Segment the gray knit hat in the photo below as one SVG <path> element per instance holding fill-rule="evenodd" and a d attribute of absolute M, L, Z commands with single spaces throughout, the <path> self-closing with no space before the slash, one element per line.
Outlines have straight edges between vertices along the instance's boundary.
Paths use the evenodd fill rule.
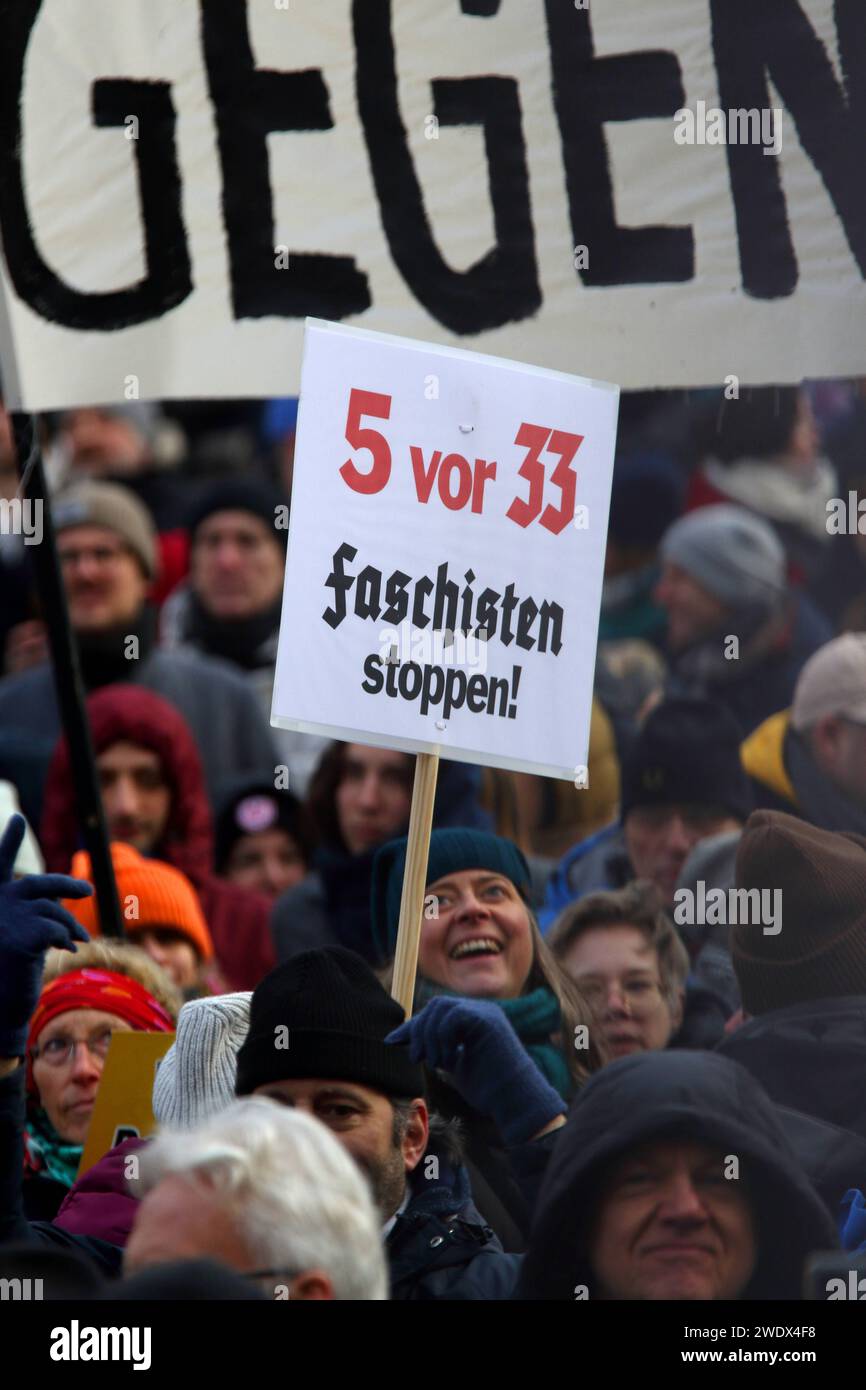
<path fill-rule="evenodd" d="M 74 483 L 58 494 L 53 503 L 52 514 L 57 533 L 76 526 L 90 525 L 104 527 L 118 534 L 139 560 L 148 579 L 155 578 L 157 567 L 157 533 L 151 515 L 131 490 L 119 484 L 93 480 Z"/>
<path fill-rule="evenodd" d="M 778 603 L 786 589 L 786 564 L 784 550 L 770 525 L 743 508 L 730 504 L 719 504 L 701 508 L 678 519 L 665 534 L 660 549 L 662 560 L 679 566 L 719 601 L 734 608 L 748 608 L 769 613 Z"/>
<path fill-rule="evenodd" d="M 221 1111 L 234 1100 L 238 1050 L 246 1037 L 249 1026 L 251 991 L 196 999 L 185 1003 L 179 1014 L 175 1040 L 159 1064 L 153 1088 L 152 1107 L 155 1119 L 163 1127 L 186 1129 Z"/>

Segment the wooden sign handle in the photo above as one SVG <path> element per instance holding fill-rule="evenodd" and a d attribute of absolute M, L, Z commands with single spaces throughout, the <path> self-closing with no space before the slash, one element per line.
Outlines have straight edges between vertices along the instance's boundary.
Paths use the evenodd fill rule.
<path fill-rule="evenodd" d="M 412 1015 L 415 983 L 422 922 L 430 836 L 439 760 L 439 754 L 418 752 L 416 758 L 407 847 L 391 993 L 393 998 L 404 1008 L 407 1020 Z"/>

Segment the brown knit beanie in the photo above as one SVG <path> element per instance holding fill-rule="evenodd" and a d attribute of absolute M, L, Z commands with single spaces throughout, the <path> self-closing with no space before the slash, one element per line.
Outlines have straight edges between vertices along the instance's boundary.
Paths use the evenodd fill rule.
<path fill-rule="evenodd" d="M 736 859 L 737 888 L 781 890 L 781 931 L 767 935 L 759 922 L 731 926 L 730 947 L 745 1011 L 755 1015 L 807 1001 L 827 997 L 866 994 L 866 838 L 856 834 L 828 832 L 786 813 L 760 810 L 751 814 L 742 834 Z"/>

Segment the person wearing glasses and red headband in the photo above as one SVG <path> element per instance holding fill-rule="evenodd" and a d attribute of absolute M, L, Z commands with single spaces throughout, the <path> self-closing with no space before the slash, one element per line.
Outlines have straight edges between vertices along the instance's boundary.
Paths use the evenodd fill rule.
<path fill-rule="evenodd" d="M 24 1126 L 24 1206 L 27 1219 L 51 1220 L 75 1180 L 111 1038 L 116 1031 L 171 1032 L 174 1028 L 180 1000 L 169 979 L 135 946 L 111 942 L 90 943 L 86 932 L 54 897 L 87 897 L 91 885 L 64 875 L 29 875 L 15 882 L 10 872 L 25 823 L 15 815 L 0 840 L 0 1076 L 22 1071 L 20 1061 L 25 1061 L 26 1104 Z M 43 977 L 43 953 L 53 945 L 63 949 L 51 952 Z"/>

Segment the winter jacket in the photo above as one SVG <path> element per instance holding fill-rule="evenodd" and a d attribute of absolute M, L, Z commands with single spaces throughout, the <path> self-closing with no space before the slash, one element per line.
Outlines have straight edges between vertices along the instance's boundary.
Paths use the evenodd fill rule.
<path fill-rule="evenodd" d="M 559 914 L 566 906 L 590 893 L 622 888 L 635 876 L 625 846 L 621 823 L 617 821 L 572 847 L 562 858 L 548 880 L 547 892 L 544 905 L 537 914 L 541 930 L 546 933 Z"/>
<path fill-rule="evenodd" d="M 801 1111 L 866 1138 L 866 996 L 847 996 L 807 1001 L 752 1017 L 723 1040 L 716 1051 L 738 1062 L 758 1080 L 777 1104 Z"/>
<path fill-rule="evenodd" d="M 725 655 L 725 636 L 729 633 L 738 634 L 738 617 L 733 611 L 719 632 L 679 653 L 671 654 L 667 694 L 679 696 L 702 696 L 725 705 L 737 720 L 745 737 L 768 717 L 791 704 L 799 673 L 809 657 L 834 636 L 829 624 L 805 593 L 793 594 L 787 623 L 782 623 L 774 640 L 759 650 L 742 636 L 738 660 L 728 660 Z"/>
<path fill-rule="evenodd" d="M 121 739 L 139 744 L 158 753 L 172 790 L 172 803 L 167 828 L 153 856 L 173 865 L 190 879 L 198 894 L 214 945 L 218 963 L 229 990 L 252 989 L 275 963 L 268 922 L 270 899 L 216 877 L 213 872 L 214 834 L 201 763 L 192 735 L 180 714 L 171 704 L 137 685 L 106 686 L 89 697 L 87 703 L 95 754 Z M 49 872 L 68 872 L 74 852 L 81 845 L 67 740 L 62 739 L 54 753 L 46 783 L 40 839 Z"/>
<path fill-rule="evenodd" d="M 318 761 L 330 742 L 327 737 L 276 728 L 270 731 L 278 753 L 278 761 L 289 768 L 289 789 L 302 799 L 306 794 L 309 782 Z M 160 646 L 165 651 L 192 651 L 208 656 L 207 646 L 195 633 L 193 617 L 194 605 L 192 591 L 187 583 L 174 590 L 160 613 Z M 234 668 L 253 695 L 266 721 L 270 723 L 279 632 L 279 616 L 272 627 L 243 667 L 239 665 Z"/>
<path fill-rule="evenodd" d="M 206 774 L 209 798 L 215 805 L 221 781 L 235 776 L 268 774 L 271 778 L 277 759 L 271 733 L 255 698 L 242 679 L 227 663 L 192 652 L 164 652 L 154 649 L 139 662 L 129 661 L 129 689 L 144 687 L 161 695 L 181 713 L 192 733 Z M 57 739 L 62 732 L 51 667 L 47 665 L 0 680 L 0 728 L 18 730 L 30 737 Z"/>
<path fill-rule="evenodd" d="M 785 766 L 784 747 L 790 727 L 790 708 L 774 714 L 760 724 L 741 745 L 741 762 L 751 781 L 755 807 L 763 809 L 782 810 L 790 814 L 801 814 L 796 791 Z"/>
<path fill-rule="evenodd" d="M 756 807 L 781 811 L 801 816 L 820 828 L 832 831 L 852 832 L 866 835 L 866 810 L 856 804 L 823 775 L 812 759 L 808 747 L 791 727 L 791 710 L 783 710 L 763 722 L 741 745 L 741 761 L 750 778 Z"/>
<path fill-rule="evenodd" d="M 94 1237 L 120 1247 L 125 1247 L 134 1222 L 138 1200 L 127 1185 L 128 1157 L 148 1143 L 146 1139 L 130 1138 L 111 1149 L 94 1165 L 75 1182 L 65 1197 L 54 1220 L 56 1226 L 72 1234 Z"/>
<path fill-rule="evenodd" d="M 120 1273 L 122 1249 L 101 1239 L 76 1235 L 47 1220 L 28 1220 L 25 1212 L 22 1191 L 25 1068 L 20 1066 L 9 1075 L 0 1078 L 0 1244 L 15 1241 L 35 1241 L 74 1251 L 90 1259 L 104 1276 L 113 1277 Z"/>
<path fill-rule="evenodd" d="M 448 1143 L 438 1147 L 434 1141 L 409 1180 L 409 1202 L 387 1236 L 386 1247 L 390 1268 L 393 1300 L 451 1299 L 460 1301 L 506 1299 L 512 1295 L 521 1257 L 504 1253 L 492 1230 L 484 1224 L 473 1203 L 467 1175 Z M 119 1146 L 87 1175 L 93 1182 L 78 1185 L 80 1202 L 70 1205 L 64 1222 L 27 1221 L 22 1206 L 21 1191 L 24 1067 L 0 1080 L 0 1242 L 31 1240 L 73 1250 L 91 1259 L 105 1277 L 120 1275 L 123 1255 L 122 1246 L 73 1228 L 111 1230 L 113 1225 L 119 1237 L 128 1232 L 129 1209 L 125 1213 L 116 1199 L 124 1146 Z M 100 1201 L 106 1202 L 106 1216 L 99 1210 Z"/>
<path fill-rule="evenodd" d="M 793 584 L 807 584 L 810 588 L 830 549 L 825 523 L 827 502 L 836 493 L 838 485 L 835 470 L 826 458 L 817 458 L 812 479 L 797 478 L 790 472 L 766 459 L 741 458 L 725 464 L 709 458 L 691 478 L 686 503 L 686 510 L 719 503 L 732 503 L 746 508 L 772 525 L 786 553 L 789 575 Z"/>
<path fill-rule="evenodd" d="M 459 1127 L 463 1166 L 468 1174 L 474 1202 L 485 1223 L 492 1228 L 505 1250 L 518 1254 L 526 1249 L 535 1198 L 551 1151 L 556 1130 L 536 1140 L 507 1148 L 492 1120 L 469 1105 L 444 1073 L 427 1069 L 426 1095 L 430 1108 L 440 1119 L 456 1122 Z"/>
<path fill-rule="evenodd" d="M 474 1204 L 467 1171 L 447 1142 L 433 1142 L 409 1179 L 409 1202 L 405 1211 L 399 1215 L 386 1240 L 391 1282 L 391 1298 L 398 1301 L 445 1300 L 464 1301 L 509 1299 L 512 1295 L 520 1266 L 520 1255 L 506 1254 L 491 1228 L 485 1223 Z"/>
<path fill-rule="evenodd" d="M 618 1060 L 594 1075 L 576 1099 L 558 1139 L 541 1188 L 532 1234 L 518 1284 L 517 1297 L 532 1300 L 574 1300 L 576 1287 L 585 1285 L 592 1299 L 595 1281 L 587 1253 L 587 1237 L 605 1180 L 614 1162 L 643 1144 L 675 1134 L 737 1156 L 754 1205 L 759 1244 L 754 1271 L 742 1299 L 800 1299 L 803 1265 L 811 1251 L 839 1248 L 835 1225 L 799 1164 L 767 1095 L 744 1069 L 715 1054 L 688 1052 L 651 1052 Z"/>

